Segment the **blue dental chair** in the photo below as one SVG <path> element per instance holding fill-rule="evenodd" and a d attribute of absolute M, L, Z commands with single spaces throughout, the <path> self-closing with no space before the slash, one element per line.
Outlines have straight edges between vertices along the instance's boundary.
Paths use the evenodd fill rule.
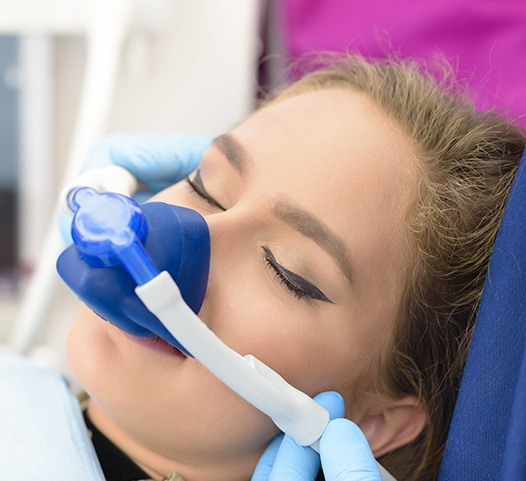
<path fill-rule="evenodd" d="M 515 179 L 497 237 L 491 260 L 480 307 L 448 438 L 439 481 L 484 481 L 526 481 L 526 155 L 525 151 Z"/>

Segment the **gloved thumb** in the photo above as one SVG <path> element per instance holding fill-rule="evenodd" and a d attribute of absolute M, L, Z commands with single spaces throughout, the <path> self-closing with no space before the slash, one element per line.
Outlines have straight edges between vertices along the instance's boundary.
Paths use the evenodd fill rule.
<path fill-rule="evenodd" d="M 314 397 L 314 400 L 328 411 L 331 419 L 335 419 L 343 417 L 345 413 L 345 407 L 343 398 L 338 392 L 332 391 L 327 391 L 321 393 Z"/>

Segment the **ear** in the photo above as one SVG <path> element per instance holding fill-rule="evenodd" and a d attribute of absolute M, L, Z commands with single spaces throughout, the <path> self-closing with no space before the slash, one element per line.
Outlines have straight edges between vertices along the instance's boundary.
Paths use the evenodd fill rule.
<path fill-rule="evenodd" d="M 355 421 L 364 433 L 376 458 L 405 445 L 414 440 L 423 430 L 427 422 L 427 417 L 425 412 L 417 398 L 413 396 L 408 396 L 401 399 L 394 400 L 390 400 L 387 404 L 383 404 L 376 409 L 372 406 Z"/>

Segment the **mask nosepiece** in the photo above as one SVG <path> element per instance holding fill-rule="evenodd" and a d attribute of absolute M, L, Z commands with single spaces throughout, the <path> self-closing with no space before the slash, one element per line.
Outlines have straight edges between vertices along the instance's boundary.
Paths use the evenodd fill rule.
<path fill-rule="evenodd" d="M 210 255 L 210 238 L 207 224 L 200 214 L 190 209 L 158 202 L 147 203 L 140 205 L 133 199 L 119 194 L 106 192 L 100 193 L 90 188 L 74 188 L 66 197 L 67 206 L 74 214 L 71 230 L 73 242 L 58 258 L 57 267 L 60 276 L 82 301 L 101 317 L 134 336 L 146 337 L 155 334 L 182 350 L 187 352 L 135 295 L 135 288 L 148 282 L 165 269 L 177 283 L 185 303 L 197 314 L 203 302 L 208 278 Z"/>

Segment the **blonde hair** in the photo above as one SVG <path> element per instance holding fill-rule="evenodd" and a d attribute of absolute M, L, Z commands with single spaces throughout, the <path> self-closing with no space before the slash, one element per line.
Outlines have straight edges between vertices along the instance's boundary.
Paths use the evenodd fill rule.
<path fill-rule="evenodd" d="M 418 149 L 421 174 L 414 201 L 407 214 L 407 221 L 413 242 L 414 262 L 405 282 L 405 290 L 400 307 L 391 351 L 382 361 L 377 389 L 394 396 L 415 395 L 419 397 L 428 417 L 428 423 L 423 433 L 412 443 L 385 456 L 381 461 L 399 480 L 436 479 L 459 385 L 492 248 L 509 190 L 525 145 L 525 135 L 519 129 L 491 112 L 477 113 L 472 103 L 455 90 L 447 71 L 442 80 L 436 80 L 436 72 L 426 71 L 419 62 L 394 60 L 367 61 L 360 56 L 348 56 L 323 61 L 323 68 L 307 75 L 281 92 L 273 101 L 315 90 L 337 88 L 345 88 L 365 94 L 388 116 L 399 124 Z"/>

